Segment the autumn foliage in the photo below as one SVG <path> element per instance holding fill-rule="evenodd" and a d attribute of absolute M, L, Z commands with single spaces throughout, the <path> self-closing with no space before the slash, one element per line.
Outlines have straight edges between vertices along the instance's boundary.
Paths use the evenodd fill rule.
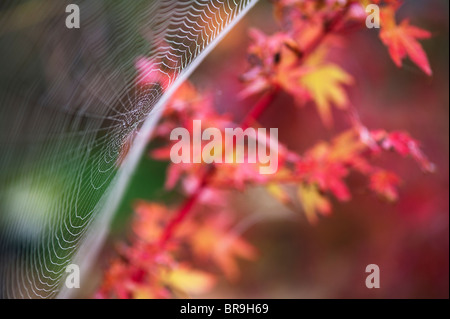
<path fill-rule="evenodd" d="M 333 200 L 350 201 L 353 193 L 346 181 L 352 173 L 364 177 L 366 188 L 381 198 L 391 202 L 398 200 L 401 178 L 388 168 L 380 167 L 375 160 L 384 152 L 395 152 L 400 158 L 410 157 L 417 161 L 418 167 L 426 172 L 434 172 L 434 166 L 421 151 L 419 142 L 405 132 L 366 127 L 361 121 L 347 94 L 347 88 L 356 84 L 354 77 L 341 66 L 330 59 L 329 53 L 334 47 L 343 45 L 341 39 L 358 28 L 365 28 L 366 15 L 365 8 L 371 2 L 381 7 L 379 38 L 386 47 L 395 65 L 401 67 L 404 59 L 408 58 L 427 75 L 432 76 L 432 72 L 427 56 L 419 41 L 431 37 L 430 32 L 414 26 L 407 20 L 397 21 L 396 14 L 401 8 L 401 1 L 352 1 L 274 0 L 274 15 L 279 23 L 279 31 L 269 35 L 257 29 L 249 30 L 251 43 L 247 50 L 248 68 L 243 74 L 237 74 L 242 83 L 240 98 L 246 100 L 259 99 L 244 119 L 235 122 L 231 114 L 218 112 L 210 92 L 201 91 L 189 83 L 183 84 L 172 98 L 153 136 L 160 143 L 150 151 L 154 159 L 169 161 L 170 149 L 175 142 L 168 139 L 172 129 L 182 126 L 192 131 L 192 120 L 201 120 L 204 127 L 214 127 L 223 130 L 228 127 L 259 127 L 258 118 L 282 92 L 291 96 L 296 106 L 307 107 L 314 105 L 326 130 L 334 126 L 333 108 L 343 113 L 348 120 L 347 128 L 328 141 L 316 141 L 314 146 L 300 153 L 292 150 L 280 141 L 278 147 L 279 166 L 275 175 L 260 175 L 257 164 L 204 164 L 169 164 L 165 188 L 169 190 L 179 189 L 186 198 L 178 205 L 168 205 L 141 201 L 136 203 L 132 229 L 133 233 L 128 243 L 117 246 L 119 255 L 107 270 L 97 298 L 161 298 L 184 297 L 205 293 L 213 287 L 221 272 L 230 282 L 238 279 L 240 271 L 236 259 L 256 260 L 259 254 L 265 254 L 243 238 L 233 226 L 239 220 L 228 197 L 231 189 L 243 190 L 253 186 L 265 187 L 266 192 L 288 207 L 298 212 L 299 208 L 312 225 L 333 212 Z M 141 56 L 136 63 L 138 74 L 137 86 L 146 82 L 145 70 L 153 63 Z M 236 156 L 235 151 L 224 156 Z"/>

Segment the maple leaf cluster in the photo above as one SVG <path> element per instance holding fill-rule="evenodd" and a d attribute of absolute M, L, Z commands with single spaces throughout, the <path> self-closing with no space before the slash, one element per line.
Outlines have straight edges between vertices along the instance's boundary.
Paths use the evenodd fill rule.
<path fill-rule="evenodd" d="M 131 242 L 118 248 L 122 257 L 114 260 L 106 273 L 101 289 L 97 293 L 96 298 L 133 298 L 137 299 L 185 297 L 202 294 L 209 291 L 217 281 L 214 274 L 192 265 L 191 260 L 196 260 L 196 264 L 201 265 L 205 268 L 212 264 L 231 280 L 235 280 L 240 272 L 235 258 L 239 257 L 253 261 L 257 255 L 255 248 L 232 231 L 232 221 L 229 214 L 225 211 L 217 212 L 213 214 L 198 214 L 193 218 L 185 221 L 182 227 L 177 228 L 173 233 L 170 242 L 164 242 L 165 231 L 177 211 L 160 204 L 138 201 L 135 207 L 135 217 L 132 224 L 133 236 Z"/>
<path fill-rule="evenodd" d="M 253 43 L 249 49 L 251 69 L 242 77 L 246 83 L 246 89 L 240 94 L 247 96 L 261 93 L 273 87 L 280 87 L 294 98 L 298 106 L 305 106 L 309 100 L 314 103 L 325 125 L 332 126 L 331 106 L 346 110 L 350 103 L 344 87 L 354 84 L 354 78 L 341 67 L 328 59 L 328 54 L 332 48 L 341 46 L 343 34 L 358 25 L 363 27 L 366 19 L 365 7 L 370 1 L 320 1 L 280 0 L 275 2 L 277 16 L 283 26 L 287 26 L 287 30 L 280 31 L 272 35 L 267 35 L 255 29 L 250 32 Z M 381 7 L 380 22 L 381 30 L 379 34 L 381 40 L 386 45 L 393 60 L 401 68 L 403 59 L 408 56 L 429 76 L 432 72 L 426 54 L 417 39 L 425 39 L 430 37 L 432 33 L 413 26 L 406 19 L 397 25 L 395 15 L 402 2 L 395 1 L 373 1 Z"/>
<path fill-rule="evenodd" d="M 187 199 L 179 208 L 154 203 L 140 202 L 135 207 L 136 215 L 132 224 L 133 234 L 130 243 L 119 248 L 120 257 L 113 261 L 107 272 L 98 296 L 126 298 L 159 298 L 180 297 L 208 292 L 215 284 L 218 268 L 229 280 L 236 280 L 240 274 L 236 257 L 252 260 L 257 256 L 256 249 L 232 230 L 237 219 L 230 204 L 233 190 L 242 190 L 254 186 L 264 187 L 268 194 L 295 211 L 303 211 L 310 223 L 316 223 L 321 215 L 332 213 L 332 200 L 347 201 L 353 196 L 346 180 L 353 174 L 364 176 L 367 182 L 365 187 L 388 201 L 396 201 L 401 179 L 396 173 L 374 164 L 382 152 L 393 151 L 404 157 L 411 156 L 424 171 L 432 172 L 435 168 L 422 152 L 419 143 L 406 132 L 398 131 L 372 130 L 363 125 L 349 99 L 346 88 L 356 83 L 354 77 L 329 58 L 329 51 L 342 44 L 342 35 L 356 27 L 365 28 L 365 7 L 370 1 L 337 1 L 280 0 L 275 2 L 275 14 L 281 30 L 270 36 L 256 29 L 250 31 L 251 44 L 248 49 L 249 68 L 241 77 L 243 88 L 239 94 L 242 99 L 252 96 L 260 97 L 259 101 L 242 122 L 235 123 L 231 114 L 218 112 L 211 92 L 201 92 L 189 83 L 184 83 L 172 98 L 154 135 L 164 145 L 150 151 L 154 159 L 169 161 L 171 148 L 177 142 L 167 139 L 174 128 L 184 127 L 193 134 L 192 120 L 201 120 L 203 126 L 217 128 L 223 132 L 225 128 L 259 126 L 258 117 L 273 101 L 280 92 L 290 95 L 298 106 L 315 105 L 325 127 L 330 128 L 333 124 L 332 106 L 344 112 L 350 120 L 350 126 L 330 141 L 319 141 L 312 147 L 300 153 L 291 150 L 281 142 L 271 141 L 278 143 L 278 171 L 271 175 L 260 175 L 258 163 L 189 163 L 169 164 L 165 186 L 167 190 L 179 189 Z M 428 38 L 430 33 L 411 25 L 407 19 L 397 25 L 395 14 L 400 7 L 400 1 L 371 1 L 381 6 L 381 24 L 380 39 L 386 45 L 395 64 L 400 67 L 406 55 L 428 75 L 432 73 L 426 54 L 417 40 Z M 141 57 L 137 62 L 138 84 L 159 82 L 152 75 L 153 62 Z M 201 147 L 192 157 L 202 159 Z M 232 153 L 224 155 L 235 158 L 238 151 L 235 147 Z"/>

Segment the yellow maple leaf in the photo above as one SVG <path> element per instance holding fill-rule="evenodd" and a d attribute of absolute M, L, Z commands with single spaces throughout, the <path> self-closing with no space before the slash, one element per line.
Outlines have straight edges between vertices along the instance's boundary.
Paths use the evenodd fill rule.
<path fill-rule="evenodd" d="M 353 77 L 337 65 L 332 63 L 327 63 L 314 67 L 312 67 L 310 71 L 302 76 L 300 80 L 301 85 L 306 89 L 317 106 L 320 115 L 323 122 L 328 126 L 332 126 L 331 105 L 333 104 L 342 109 L 346 109 L 348 102 L 348 98 L 343 86 L 344 84 L 349 85 L 353 83 Z"/>
<path fill-rule="evenodd" d="M 211 290 L 214 285 L 216 281 L 215 277 L 212 275 L 202 271 L 192 269 L 182 264 L 181 266 L 163 273 L 162 280 L 163 281 L 170 286 L 180 290 L 188 294 L 193 294 L 197 295 L 205 293 Z"/>
<path fill-rule="evenodd" d="M 321 194 L 316 186 L 312 184 L 301 184 L 298 189 L 298 196 L 307 218 L 309 222 L 313 224 L 318 221 L 318 214 L 320 213 L 324 215 L 327 215 L 331 213 L 331 205 L 327 198 Z"/>
<path fill-rule="evenodd" d="M 282 186 L 274 183 L 271 183 L 266 186 L 266 190 L 275 198 L 280 202 L 285 205 L 291 204 L 291 200 L 290 197 Z"/>

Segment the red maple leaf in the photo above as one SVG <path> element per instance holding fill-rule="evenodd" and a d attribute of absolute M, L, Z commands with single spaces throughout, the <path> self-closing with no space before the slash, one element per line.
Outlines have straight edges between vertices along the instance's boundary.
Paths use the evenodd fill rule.
<path fill-rule="evenodd" d="M 383 42 L 388 48 L 391 56 L 395 64 L 401 68 L 403 59 L 407 56 L 428 75 L 432 76 L 432 71 L 426 54 L 421 45 L 417 40 L 420 39 L 426 39 L 431 37 L 431 33 L 427 31 L 414 26 L 410 25 L 408 20 L 404 20 L 399 24 L 396 23 L 395 18 L 395 10 L 391 7 L 387 7 L 382 10 L 381 19 L 382 23 L 381 28 L 380 37 Z"/>

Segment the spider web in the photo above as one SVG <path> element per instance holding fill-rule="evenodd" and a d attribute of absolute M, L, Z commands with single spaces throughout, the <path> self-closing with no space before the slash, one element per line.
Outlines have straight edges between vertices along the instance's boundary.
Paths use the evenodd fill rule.
<path fill-rule="evenodd" d="M 79 265 L 83 275 L 96 254 L 107 232 L 110 219 L 167 100 L 171 94 L 224 35 L 257 0 L 138 0 L 128 1 L 106 0 L 72 1 L 50 0 L 31 0 L 27 1 L 2 1 L 0 7 L 0 298 L 36 298 L 69 297 L 71 292 L 64 284 L 66 267 L 73 262 Z M 71 3 L 80 5 L 81 29 L 67 29 L 65 7 Z"/>

